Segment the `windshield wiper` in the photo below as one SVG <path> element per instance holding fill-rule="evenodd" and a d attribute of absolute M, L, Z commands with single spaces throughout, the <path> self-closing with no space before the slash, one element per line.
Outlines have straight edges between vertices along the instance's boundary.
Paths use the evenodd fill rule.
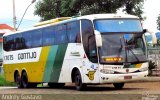
<path fill-rule="evenodd" d="M 133 51 L 125 41 L 124 36 L 123 34 L 124 44 L 125 42 L 125 48 L 126 56 L 127 58 L 127 54 L 126 49 L 130 51 L 134 56 L 139 63 L 140 60 L 139 59 Z M 127 60 L 126 61 L 127 63 Z"/>
<path fill-rule="evenodd" d="M 137 60 L 139 63 L 140 60 L 139 59 L 130 47 L 127 47 L 127 49 L 131 51 L 131 52 Z"/>
<path fill-rule="evenodd" d="M 127 57 L 127 53 L 125 49 L 125 63 L 129 62 L 128 61 Z M 121 46 L 120 50 L 122 50 L 123 46 L 122 40 L 120 36 L 120 40 Z M 124 38 L 124 37 L 123 36 L 123 38 Z M 124 40 L 124 42 L 125 42 L 125 41 Z M 125 45 L 126 47 L 126 44 Z"/>

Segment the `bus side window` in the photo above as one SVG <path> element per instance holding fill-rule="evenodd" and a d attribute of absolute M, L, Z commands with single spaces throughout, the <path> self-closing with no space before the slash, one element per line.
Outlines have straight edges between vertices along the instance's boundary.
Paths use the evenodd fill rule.
<path fill-rule="evenodd" d="M 93 34 L 89 39 L 89 58 L 93 63 L 97 63 L 98 62 L 97 55 L 96 45 L 95 36 Z"/>
<path fill-rule="evenodd" d="M 25 49 L 33 47 L 32 46 L 32 41 L 31 43 L 32 39 L 32 35 L 31 37 L 32 32 L 31 34 L 29 30 L 28 32 L 26 32 L 22 33 L 22 36 L 24 40 L 26 48 Z"/>
<path fill-rule="evenodd" d="M 22 49 L 26 49 L 27 48 L 25 42 L 25 40 L 22 36 L 21 41 Z"/>
<path fill-rule="evenodd" d="M 41 29 L 39 29 L 37 30 L 31 31 L 30 34 L 32 34 L 32 37 L 30 41 L 31 41 L 33 49 L 34 47 L 38 47 L 42 46 L 42 34 Z"/>
<path fill-rule="evenodd" d="M 68 43 L 66 32 L 66 25 L 62 24 L 63 25 L 57 25 L 55 29 L 55 44 L 61 44 Z"/>
<path fill-rule="evenodd" d="M 43 34 L 43 46 L 53 45 L 55 41 L 55 27 L 54 26 L 50 26 L 50 27 L 43 28 L 43 32 L 42 30 Z"/>
<path fill-rule="evenodd" d="M 81 43 L 80 32 L 80 21 L 75 21 L 67 23 L 67 36 L 69 40 L 69 43 Z"/>
<path fill-rule="evenodd" d="M 8 46 L 9 48 L 8 44 L 8 40 L 7 37 L 3 37 L 3 47 L 5 51 L 8 51 L 9 50 Z"/>
<path fill-rule="evenodd" d="M 89 20 L 85 20 L 85 19 L 81 21 L 82 25 L 81 23 L 82 27 L 82 37 L 84 49 L 86 54 L 90 61 L 95 63 L 98 62 L 96 55 L 97 56 L 95 53 L 96 53 L 96 44 L 94 36 L 94 31 L 92 22 Z M 93 56 L 94 54 L 94 58 Z"/>
<path fill-rule="evenodd" d="M 4 44 L 3 42 L 4 50 L 7 51 L 13 51 L 17 49 L 16 46 L 16 35 L 10 35 L 6 37 L 4 37 Z"/>
<path fill-rule="evenodd" d="M 14 34 L 13 39 L 14 37 L 14 46 L 13 50 L 18 50 L 22 49 L 22 43 L 21 38 L 22 40 L 22 36 L 19 32 L 19 34 Z"/>
<path fill-rule="evenodd" d="M 7 41 L 8 51 L 13 51 L 14 49 L 14 35 L 10 35 L 10 37 L 9 35 Z"/>

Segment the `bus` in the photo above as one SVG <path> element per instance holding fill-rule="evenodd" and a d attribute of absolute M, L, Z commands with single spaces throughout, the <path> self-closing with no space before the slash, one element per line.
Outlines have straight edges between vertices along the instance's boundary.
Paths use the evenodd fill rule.
<path fill-rule="evenodd" d="M 4 54 L 3 62 L 4 66 L 4 71 L 6 80 L 12 82 L 16 82 L 18 88 L 23 88 L 36 87 L 40 83 L 48 83 L 48 86 L 53 87 L 63 87 L 67 83 L 74 83 L 77 90 L 85 90 L 87 85 L 108 84 L 113 84 L 116 89 L 122 89 L 125 83 L 129 82 L 133 82 L 143 80 L 147 77 L 148 73 L 148 64 L 146 44 L 144 34 L 147 30 L 142 28 L 141 23 L 138 17 L 131 15 L 105 14 L 93 14 L 91 15 L 87 15 L 55 22 L 55 23 L 44 25 L 39 24 L 38 26 L 28 30 L 5 34 L 3 38 L 4 42 L 3 46 Z M 156 43 L 155 34 L 152 34 L 153 38 L 153 42 Z"/>

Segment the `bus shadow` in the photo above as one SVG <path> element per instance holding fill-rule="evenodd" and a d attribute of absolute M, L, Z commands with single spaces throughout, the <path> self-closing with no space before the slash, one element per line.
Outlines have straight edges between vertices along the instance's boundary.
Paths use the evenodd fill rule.
<path fill-rule="evenodd" d="M 83 91 L 93 92 L 96 91 L 126 91 L 133 90 L 131 91 L 138 90 L 143 90 L 146 88 L 125 88 L 125 87 L 121 89 L 118 89 L 120 90 L 113 88 L 115 87 L 103 86 L 87 86 Z M 65 86 L 63 87 L 53 87 L 55 88 L 51 87 L 43 87 L 29 88 L 27 89 L 52 89 L 65 90 L 73 90 L 77 91 L 75 87 L 76 86 Z"/>

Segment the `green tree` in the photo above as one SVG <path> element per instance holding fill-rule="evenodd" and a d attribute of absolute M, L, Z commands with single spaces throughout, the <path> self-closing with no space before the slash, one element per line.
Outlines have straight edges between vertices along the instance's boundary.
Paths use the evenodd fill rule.
<path fill-rule="evenodd" d="M 35 9 L 34 14 L 40 16 L 41 18 L 41 20 L 47 20 L 58 17 L 61 17 L 59 10 L 60 12 L 60 6 L 58 5 L 61 5 L 61 0 L 41 0 L 39 1 L 38 1 L 35 7 L 36 11 Z"/>
<path fill-rule="evenodd" d="M 157 19 L 157 29 L 160 30 L 160 13 Z"/>
<path fill-rule="evenodd" d="M 137 15 L 141 20 L 145 19 L 142 17 L 143 12 L 143 8 L 144 0 L 129 0 L 125 1 L 126 3 L 125 8 L 126 6 L 125 11 L 129 14 Z"/>
<path fill-rule="evenodd" d="M 157 39 L 157 46 L 160 46 L 160 39 Z"/>
<path fill-rule="evenodd" d="M 142 19 L 142 15 L 143 11 L 142 12 L 144 0 L 41 0 L 39 1 L 38 1 L 35 7 L 35 10 L 34 14 L 40 16 L 41 18 L 41 20 L 46 20 L 51 19 L 57 17 L 71 16 L 75 16 L 79 14 L 80 11 L 82 15 L 90 14 L 107 13 L 114 13 L 120 8 L 125 8 L 122 10 L 129 14 L 137 15 L 138 16 Z"/>

